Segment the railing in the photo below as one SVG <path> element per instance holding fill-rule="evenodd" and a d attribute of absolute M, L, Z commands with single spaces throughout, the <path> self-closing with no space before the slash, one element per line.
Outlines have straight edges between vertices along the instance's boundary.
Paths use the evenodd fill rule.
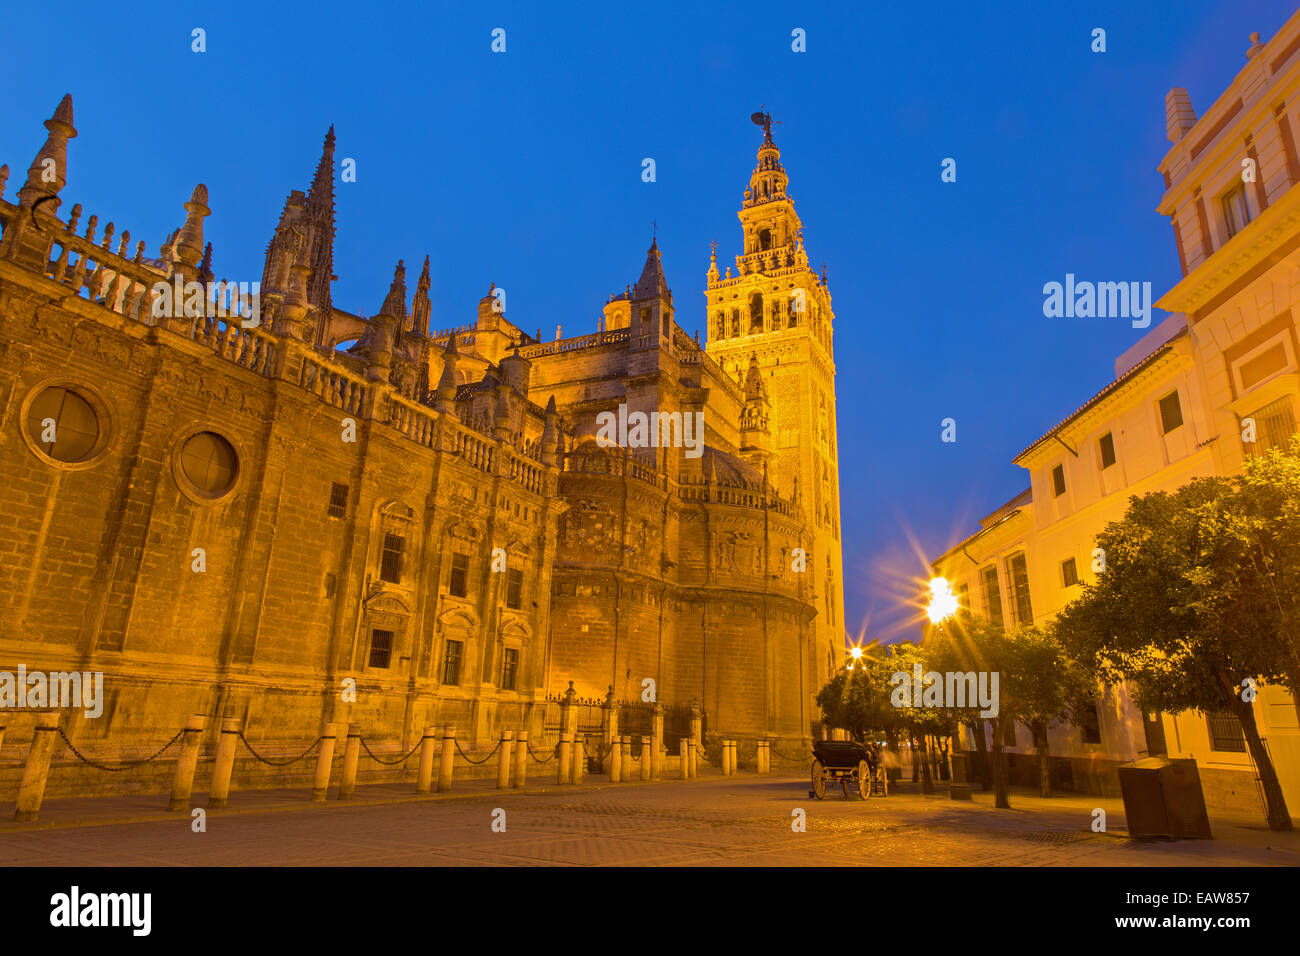
<path fill-rule="evenodd" d="M 94 240 L 98 216 L 90 216 L 84 237 L 77 236 L 75 231 L 82 207 L 75 205 L 64 230 L 53 234 L 42 272 L 44 276 L 72 289 L 75 295 L 146 324 L 154 324 L 152 316 L 153 284 L 166 279 L 164 272 L 143 263 L 144 241 L 137 242 L 134 260 L 126 258 L 130 239 L 128 230 L 122 233 L 116 254 L 112 250 L 114 226 L 111 222 L 106 225 L 101 242 L 97 246 Z M 22 214 L 16 206 L 7 218 L 6 231 L 16 227 L 15 217 Z"/>
<path fill-rule="evenodd" d="M 625 328 L 604 331 L 578 337 L 520 347 L 519 351 L 520 357 L 531 358 L 538 356 L 557 354 L 627 341 L 629 330 Z"/>
<path fill-rule="evenodd" d="M 582 449 L 567 453 L 563 458 L 563 471 L 574 474 L 605 475 L 620 477 L 629 477 L 662 490 L 666 488 L 667 479 L 654 466 L 648 465 L 614 450 L 605 450 L 587 446 Z"/>
<path fill-rule="evenodd" d="M 508 477 L 519 484 L 526 490 L 539 494 L 543 492 L 545 486 L 543 469 L 522 457 L 517 453 L 509 453 L 508 458 Z"/>
<path fill-rule="evenodd" d="M 731 486 L 710 482 L 694 481 L 684 478 L 679 487 L 679 497 L 684 502 L 709 503 L 770 510 L 787 517 L 798 517 L 798 512 L 794 503 L 770 491 L 740 486 Z"/>
<path fill-rule="evenodd" d="M 437 424 L 436 415 L 428 408 L 396 394 L 390 394 L 389 399 L 389 424 L 414 442 L 429 448 L 434 447 Z"/>
<path fill-rule="evenodd" d="M 461 426 L 455 428 L 452 452 L 473 467 L 486 473 L 492 473 L 495 468 L 495 448 L 492 443 L 471 433 L 467 428 Z"/>
<path fill-rule="evenodd" d="M 331 366 L 312 356 L 305 356 L 299 383 L 303 388 L 316 395 L 329 404 L 351 414 L 358 414 L 363 407 L 369 386 L 361 377 Z"/>

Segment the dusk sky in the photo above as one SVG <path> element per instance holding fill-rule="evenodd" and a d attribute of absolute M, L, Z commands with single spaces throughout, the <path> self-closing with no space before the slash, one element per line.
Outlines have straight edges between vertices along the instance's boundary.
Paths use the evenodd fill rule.
<path fill-rule="evenodd" d="M 1164 188 L 1156 167 L 1166 150 L 1164 93 L 1184 85 L 1199 116 L 1242 67 L 1252 30 L 1267 40 L 1295 8 L 1294 0 L 1186 0 L 1176 3 L 846 5 L 749 3 L 743 16 L 710 4 L 591 4 L 583 13 L 542 4 L 157 4 L 125 16 L 109 3 L 62 21 L 40 4 L 9 5 L 0 112 L 0 160 L 11 167 L 7 196 L 15 196 L 60 96 L 72 93 L 76 125 L 61 216 L 75 204 L 146 241 L 149 256 L 180 223 L 194 184 L 208 184 L 215 275 L 235 281 L 260 280 L 265 249 L 289 190 L 308 188 L 327 127 L 336 124 L 338 159 L 356 159 L 357 182 L 337 183 L 336 305 L 370 315 L 381 307 L 397 259 L 404 259 L 411 291 L 425 254 L 431 257 L 433 327 L 467 324 L 491 282 L 505 288 L 510 320 L 547 338 L 593 332 L 605 299 L 638 277 L 654 222 L 680 325 L 702 335 L 710 239 L 718 240 L 720 268 L 733 261 L 742 240 L 736 217 L 763 133 L 748 118 L 761 106 L 770 113 L 812 263 L 827 263 L 834 310 L 847 628 L 878 638 L 908 637 L 905 582 L 1029 482 L 1011 458 L 1112 379 L 1114 358 L 1142 335 L 1125 319 L 1045 319 L 1042 286 L 1070 274 L 1093 281 L 1150 281 L 1157 299 L 1180 277 L 1171 227 L 1154 209 Z M 957 419 L 957 443 L 940 442 L 940 421 Z M 941 183 L 941 161 L 957 160 L 957 182 Z M 506 53 L 491 53 L 491 30 L 506 30 Z M 1091 31 L 1106 29 L 1106 53 L 1091 52 Z M 206 53 L 191 52 L 192 29 L 206 30 Z M 807 53 L 791 52 L 793 29 L 806 30 Z M 642 182 L 642 159 L 655 159 L 657 182 Z"/>

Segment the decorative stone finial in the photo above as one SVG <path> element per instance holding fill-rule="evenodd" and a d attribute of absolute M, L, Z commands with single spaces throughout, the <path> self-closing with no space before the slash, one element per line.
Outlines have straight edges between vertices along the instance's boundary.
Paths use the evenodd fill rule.
<path fill-rule="evenodd" d="M 20 204 L 29 208 L 42 198 L 52 197 L 42 205 L 42 211 L 54 215 L 61 201 L 56 197 L 66 183 L 66 163 L 67 141 L 78 134 L 73 125 L 72 97 L 68 94 L 63 97 L 51 118 L 44 123 L 48 133 L 46 141 L 29 168 L 27 181 L 18 194 Z"/>
<path fill-rule="evenodd" d="M 206 185 L 200 184 L 195 187 L 189 201 L 184 204 L 187 215 L 174 246 L 176 260 L 191 269 L 196 267 L 204 248 L 203 227 L 203 219 L 211 213 L 208 207 L 208 193 Z"/>

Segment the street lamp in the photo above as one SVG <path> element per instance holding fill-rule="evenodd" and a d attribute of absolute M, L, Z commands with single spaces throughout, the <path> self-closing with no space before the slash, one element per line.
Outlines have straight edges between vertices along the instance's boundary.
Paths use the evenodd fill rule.
<path fill-rule="evenodd" d="M 929 582 L 930 600 L 926 610 L 930 621 L 940 628 L 943 622 L 954 615 L 958 609 L 958 600 L 949 581 L 942 577 L 935 577 Z"/>
<path fill-rule="evenodd" d="M 950 582 L 942 577 L 935 577 L 929 583 L 930 601 L 927 607 L 927 617 L 940 633 L 944 622 L 955 615 L 959 607 L 959 602 Z M 967 800 L 971 799 L 970 787 L 966 780 L 965 754 L 957 752 L 956 745 L 961 736 L 959 732 L 953 735 L 953 744 L 950 758 L 952 766 L 952 780 L 950 784 L 950 795 L 952 799 Z"/>

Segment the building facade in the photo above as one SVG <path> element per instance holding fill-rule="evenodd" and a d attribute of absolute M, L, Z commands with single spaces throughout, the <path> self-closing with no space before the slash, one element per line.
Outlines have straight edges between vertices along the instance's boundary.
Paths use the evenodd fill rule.
<path fill-rule="evenodd" d="M 1165 100 L 1169 150 L 1159 167 L 1167 189 L 1157 209 L 1169 217 L 1184 277 L 1156 303 L 1173 314 L 1116 361 L 1116 379 L 1014 459 L 1029 473 L 1029 489 L 985 520 L 980 531 L 934 562 L 934 570 L 954 580 L 964 606 L 997 622 L 1043 623 L 1078 595 L 1080 583 L 1094 578 L 1095 535 L 1123 515 L 1131 496 L 1176 488 L 1199 476 L 1236 474 L 1246 455 L 1289 444 L 1300 408 L 1300 367 L 1295 310 L 1300 309 L 1300 163 L 1300 15 L 1293 16 L 1267 44 L 1252 36 L 1245 67 L 1205 114 L 1197 118 L 1185 89 L 1172 89 Z M 1261 800 L 1241 731 L 1229 714 L 1142 714 L 1122 687 L 1106 689 L 1095 723 L 1052 728 L 1049 746 L 1062 784 L 1115 793 L 1117 765 L 1151 753 L 1196 758 L 1210 804 L 1254 810 Z M 1263 686 L 1255 704 L 1256 719 L 1272 755 L 1289 807 L 1300 807 L 1300 732 L 1295 701 L 1279 686 Z M 1028 729 L 1019 727 L 1012 754 L 1034 754 Z M 1027 782 L 1036 771 L 1032 758 L 1023 761 Z"/>
<path fill-rule="evenodd" d="M 842 647 L 829 298 L 823 281 L 801 276 L 818 313 L 819 353 L 796 332 L 804 359 L 773 379 L 771 331 L 740 335 L 722 361 L 678 327 L 657 244 L 652 242 L 639 280 L 609 300 L 593 333 L 544 343 L 508 319 L 494 286 L 470 322 L 432 330 L 428 257 L 410 297 L 401 261 L 375 315 L 345 311 L 332 301 L 335 137 L 331 128 L 309 190 L 290 192 L 267 249 L 259 297 L 230 312 L 203 233 L 208 191 L 199 185 L 155 259 L 125 231 L 64 204 L 68 142 L 76 136 L 70 97 L 63 98 L 14 201 L 3 199 L 8 167 L 0 167 L 0 463 L 10 490 L 0 501 L 0 670 L 103 672 L 106 702 L 98 718 L 70 709 L 62 720 L 69 737 L 96 754 L 133 755 L 166 740 L 193 714 L 242 718 L 245 734 L 272 747 L 314 738 L 327 721 L 353 721 L 370 740 L 408 751 L 427 725 L 454 725 L 471 747 L 522 727 L 544 742 L 551 729 L 548 700 L 563 692 L 701 711 L 708 732 L 803 741 L 816 734 L 814 696 L 825 676 L 828 640 Z M 664 429 L 644 441 L 632 429 L 612 442 L 600 428 L 603 415 L 655 414 Z M 30 739 L 31 710 L 0 711 L 9 744 Z M 793 411 L 771 392 L 806 377 Z M 753 284 L 776 267 L 755 262 L 744 270 Z"/>

